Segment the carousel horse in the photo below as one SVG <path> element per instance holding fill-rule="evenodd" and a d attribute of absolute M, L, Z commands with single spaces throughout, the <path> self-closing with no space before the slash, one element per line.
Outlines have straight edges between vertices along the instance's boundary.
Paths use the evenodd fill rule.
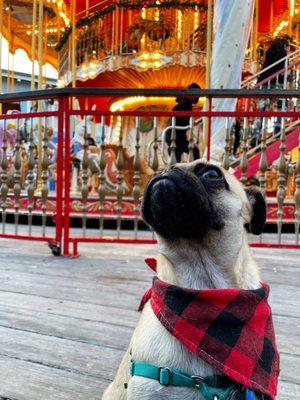
<path fill-rule="evenodd" d="M 27 160 L 26 151 L 24 152 L 23 140 L 24 134 L 24 119 L 17 120 L 18 119 L 13 119 L 1 120 L 0 123 L 0 164 L 3 156 L 3 146 L 5 141 L 6 147 L 6 154 L 8 163 L 7 174 L 7 183 L 9 188 L 13 188 L 14 184 L 14 178 L 15 170 L 14 163 L 15 147 L 17 142 L 18 130 L 19 128 L 20 152 L 21 162 L 20 175 L 21 173 L 20 183 L 22 188 L 24 187 L 28 166 Z M 10 110 L 6 113 L 13 116 L 20 113 L 20 110 Z"/>
<path fill-rule="evenodd" d="M 82 119 L 78 116 L 75 116 L 75 131 L 71 143 L 71 151 L 73 167 L 72 172 L 71 191 L 76 193 L 79 189 L 78 183 L 82 167 L 82 163 L 84 155 L 84 148 L 85 140 L 87 140 L 88 148 L 87 153 L 88 151 L 89 175 L 89 186 L 94 190 L 95 184 L 91 181 L 95 180 L 94 174 L 99 173 L 99 150 L 98 145 L 101 144 L 102 138 L 102 124 L 94 122 L 94 118 L 91 114 Z M 105 139 L 107 139 L 109 134 L 108 127 L 105 125 Z M 92 109 L 93 110 L 97 109 L 96 108 L 95 104 Z"/>

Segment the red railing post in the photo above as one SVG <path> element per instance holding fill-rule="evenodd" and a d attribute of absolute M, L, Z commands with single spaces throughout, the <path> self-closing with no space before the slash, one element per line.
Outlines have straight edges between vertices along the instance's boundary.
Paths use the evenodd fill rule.
<path fill-rule="evenodd" d="M 63 159 L 64 151 L 63 153 L 64 133 L 64 98 L 59 96 L 58 103 L 58 131 L 57 154 L 57 168 L 56 191 L 56 212 L 55 225 L 56 223 L 55 238 L 56 243 L 61 249 L 62 241 L 63 219 Z"/>
<path fill-rule="evenodd" d="M 71 165 L 70 140 L 70 112 L 69 114 L 70 106 L 70 102 L 71 98 L 67 97 L 64 97 L 64 117 L 65 121 L 64 142 L 64 160 L 63 164 L 64 180 L 64 231 L 63 256 L 69 256 L 70 234 L 70 181 L 71 173 L 70 175 Z"/>

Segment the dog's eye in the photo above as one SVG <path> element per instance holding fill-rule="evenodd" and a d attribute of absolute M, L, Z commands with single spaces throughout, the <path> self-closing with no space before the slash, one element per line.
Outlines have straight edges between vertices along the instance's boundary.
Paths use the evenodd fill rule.
<path fill-rule="evenodd" d="M 222 179 L 222 176 L 220 172 L 215 169 L 208 169 L 202 174 L 203 178 L 207 179 L 208 180 Z"/>

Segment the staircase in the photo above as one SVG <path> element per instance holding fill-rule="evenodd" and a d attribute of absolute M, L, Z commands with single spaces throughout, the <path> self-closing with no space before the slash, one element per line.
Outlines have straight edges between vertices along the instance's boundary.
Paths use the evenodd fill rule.
<path fill-rule="evenodd" d="M 295 52 L 291 53 L 286 57 L 278 61 L 272 65 L 244 81 L 241 86 L 244 89 L 259 89 L 266 88 L 271 89 L 271 81 L 276 80 L 276 85 L 278 88 L 279 77 L 282 73 L 284 77 L 283 89 L 299 89 L 300 79 L 299 71 L 300 65 L 300 49 L 297 49 Z M 285 131 L 286 135 L 285 144 L 285 155 L 293 149 L 298 146 L 299 142 L 300 128 L 300 120 L 292 121 L 285 125 Z M 247 169 L 246 174 L 248 180 L 259 171 L 259 167 L 261 156 L 261 146 L 260 144 L 255 147 L 250 149 L 247 153 Z M 266 162 L 268 167 L 280 157 L 280 133 L 269 137 L 266 142 Z M 259 76 L 264 72 L 276 65 L 282 63 L 284 60 L 285 67 L 266 79 L 258 83 Z M 236 171 L 234 173 L 238 179 L 241 177 L 241 168 L 238 161 L 233 161 L 230 166 Z M 282 102 L 282 111 L 285 106 L 284 102 Z"/>

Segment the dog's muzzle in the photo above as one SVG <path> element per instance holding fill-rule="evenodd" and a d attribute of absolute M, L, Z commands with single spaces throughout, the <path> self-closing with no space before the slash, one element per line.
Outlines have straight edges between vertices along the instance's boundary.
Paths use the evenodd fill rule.
<path fill-rule="evenodd" d="M 142 205 L 142 212 L 145 222 L 149 224 L 157 233 L 166 238 L 172 239 L 179 238 L 192 238 L 199 239 L 205 235 L 209 229 L 219 229 L 223 226 L 222 222 L 218 216 L 209 195 L 200 179 L 187 173 L 175 167 L 153 178 L 149 183 L 146 189 Z"/>

